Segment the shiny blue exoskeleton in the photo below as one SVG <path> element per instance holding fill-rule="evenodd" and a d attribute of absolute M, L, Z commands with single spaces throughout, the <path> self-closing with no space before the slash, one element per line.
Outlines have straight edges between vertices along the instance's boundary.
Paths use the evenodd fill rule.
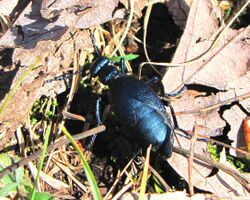
<path fill-rule="evenodd" d="M 164 105 L 153 90 L 149 87 L 147 83 L 141 80 L 138 80 L 132 76 L 126 75 L 124 61 L 122 58 L 118 69 L 113 65 L 107 57 L 99 57 L 91 66 L 90 70 L 93 77 L 98 76 L 100 81 L 104 84 L 109 86 L 108 94 L 111 107 L 117 120 L 123 127 L 126 136 L 144 148 L 152 144 L 154 150 L 158 151 L 167 157 L 170 157 L 172 153 L 173 143 L 173 125 L 165 109 Z M 97 105 L 97 121 L 100 121 L 98 103 Z"/>

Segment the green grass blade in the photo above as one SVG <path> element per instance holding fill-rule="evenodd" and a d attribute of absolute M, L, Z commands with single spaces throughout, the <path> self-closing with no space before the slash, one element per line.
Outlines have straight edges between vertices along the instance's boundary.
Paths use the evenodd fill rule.
<path fill-rule="evenodd" d="M 74 148 L 77 152 L 81 159 L 83 166 L 85 172 L 87 177 L 88 182 L 90 185 L 93 196 L 95 200 L 101 200 L 102 198 L 98 187 L 94 176 L 88 163 L 82 152 L 71 135 L 66 129 L 63 125 L 61 128 L 63 133 L 65 134 L 72 144 Z"/>
<path fill-rule="evenodd" d="M 37 174 L 36 177 L 36 178 L 32 192 L 31 196 L 31 200 L 35 200 L 36 188 L 38 181 L 39 183 L 40 173 L 42 170 L 45 158 L 47 151 L 49 139 L 50 134 L 52 125 L 51 124 L 50 122 L 46 129 L 45 134 L 45 138 L 44 145 L 41 158 L 40 161 Z"/>
<path fill-rule="evenodd" d="M 135 54 L 128 54 L 123 56 L 109 57 L 109 58 L 112 62 L 117 63 L 119 63 L 122 57 L 125 61 L 130 61 L 135 59 L 139 57 L 139 55 Z"/>

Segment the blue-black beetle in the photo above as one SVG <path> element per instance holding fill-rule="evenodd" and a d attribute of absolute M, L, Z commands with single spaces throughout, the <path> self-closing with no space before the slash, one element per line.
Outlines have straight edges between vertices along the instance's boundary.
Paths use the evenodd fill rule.
<path fill-rule="evenodd" d="M 153 90 L 148 85 L 150 81 L 146 82 L 137 79 L 132 76 L 126 75 L 124 61 L 122 58 L 119 65 L 119 69 L 112 64 L 109 58 L 105 57 L 98 57 L 90 67 L 91 76 L 94 77 L 98 76 L 100 81 L 105 85 L 109 85 L 108 95 L 112 110 L 117 120 L 123 127 L 126 136 L 144 148 L 152 144 L 153 150 L 158 151 L 166 157 L 170 157 L 172 153 L 173 143 L 173 133 L 174 127 L 169 116 L 166 112 L 164 105 L 161 100 Z M 99 101 L 97 101 L 97 109 L 96 113 L 97 121 L 100 122 Z"/>

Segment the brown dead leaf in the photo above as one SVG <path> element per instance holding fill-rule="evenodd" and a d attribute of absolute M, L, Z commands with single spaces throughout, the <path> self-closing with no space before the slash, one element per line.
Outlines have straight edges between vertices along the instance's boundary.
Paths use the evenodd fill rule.
<path fill-rule="evenodd" d="M 20 124 L 22 122 L 23 122 L 28 115 L 28 113 L 32 106 L 37 95 L 38 91 L 41 87 L 43 83 L 43 77 L 41 76 L 37 76 L 35 80 L 33 80 L 32 84 L 31 82 L 27 83 L 23 83 L 22 87 L 19 87 L 18 91 L 15 93 L 8 103 L 5 110 L 4 109 L 4 113 L 1 114 L 0 119 L 0 126 L 1 134 L 0 149 L 3 149 L 4 145 L 6 145 L 10 138 L 12 138 L 14 134 L 14 132 Z M 40 70 L 43 70 L 43 67 L 38 67 L 37 69 L 33 71 L 33 73 L 38 74 Z M 18 75 L 20 71 L 24 71 L 24 69 L 20 69 Z M 3 100 L 0 105 L 1 107 L 3 104 Z"/>
<path fill-rule="evenodd" d="M 232 200 L 235 198 L 229 198 L 225 195 L 226 196 L 219 195 L 221 196 L 217 196 L 213 194 L 197 193 L 194 195 L 190 197 L 185 191 L 177 191 L 173 192 L 168 192 L 159 194 L 153 193 L 155 194 L 150 193 L 145 195 L 144 198 L 146 200 L 175 200 L 179 199 L 184 200 L 206 200 L 210 199 L 217 200 Z M 139 196 L 139 193 L 131 192 L 126 192 L 118 199 L 123 200 L 138 200 Z M 240 197 L 236 199 L 239 200 L 248 200 L 244 197 Z"/>
<path fill-rule="evenodd" d="M 14 66 L 10 71 L 13 75 L 9 77 L 7 73 L 3 74 L 3 79 L 10 79 L 9 84 L 4 91 L 8 92 L 18 78 L 18 76 L 24 72 L 27 67 L 35 63 L 37 58 L 42 58 L 40 65 L 36 70 L 31 71 L 29 75 L 15 92 L 8 104 L 3 115 L 0 116 L 0 129 L 2 133 L 1 137 L 4 138 L 0 143 L 2 148 L 13 135 L 18 125 L 24 121 L 28 114 L 35 100 L 42 95 L 53 95 L 65 91 L 65 86 L 63 81 L 58 81 L 44 84 L 44 81 L 61 75 L 68 72 L 68 68 L 74 59 L 74 53 L 79 50 L 83 51 L 87 51 L 92 48 L 92 44 L 89 38 L 87 31 L 78 31 L 74 28 L 87 28 L 93 25 L 103 23 L 113 18 L 114 11 L 118 4 L 119 0 L 91 1 L 81 1 L 77 0 L 71 1 L 65 1 L 61 0 L 53 1 L 45 0 L 43 1 L 33 1 L 29 3 L 12 26 L 0 40 L 0 47 L 5 48 L 15 48 L 12 57 L 13 63 L 19 63 L 22 67 L 18 68 Z M 0 99 L 4 99 L 4 92 Z"/>
<path fill-rule="evenodd" d="M 88 1 L 72 0 L 73 1 L 58 0 L 54 1 L 50 0 L 42 0 L 41 2 L 41 6 L 40 10 L 42 17 L 49 20 L 54 21 L 53 19 L 62 15 L 62 12 L 66 10 L 70 13 L 74 13 L 76 16 L 78 12 L 82 12 L 90 8 L 92 8 L 94 7 L 94 3 L 91 2 L 93 1 Z"/>
<path fill-rule="evenodd" d="M 231 110 L 227 110 L 223 113 L 223 117 L 230 125 L 230 130 L 228 134 L 228 138 L 233 141 L 232 146 L 235 147 L 242 149 L 246 149 L 246 144 L 244 134 L 243 125 L 243 121 L 246 116 L 246 114 L 236 105 L 229 109 Z M 235 152 L 232 148 L 229 153 L 235 156 L 241 156 L 239 152 Z"/>
<path fill-rule="evenodd" d="M 210 1 L 206 0 L 199 1 L 195 0 L 192 5 L 189 14 L 186 26 L 175 54 L 172 63 L 181 63 L 191 59 L 195 58 L 202 53 L 207 49 L 208 49 L 209 45 L 212 41 L 207 38 L 211 38 L 218 28 L 218 22 Z M 167 91 L 169 92 L 174 90 L 187 79 L 186 77 L 187 70 L 189 76 L 196 71 L 198 67 L 193 67 L 193 64 L 186 67 L 170 68 L 163 78 L 163 83 Z M 207 26 L 203 26 L 205 21 Z M 203 63 L 203 61 L 200 62 Z"/>
<path fill-rule="evenodd" d="M 118 10 L 114 12 L 115 9 L 118 5 L 119 0 L 97 0 L 93 1 L 91 0 L 83 1 L 79 0 L 69 1 L 61 0 L 57 0 L 53 2 L 49 0 L 42 1 L 41 10 L 42 17 L 49 20 L 54 20 L 56 25 L 60 26 L 64 25 L 65 26 L 77 28 L 87 28 L 96 25 L 104 23 L 114 18 L 115 14 Z"/>
<path fill-rule="evenodd" d="M 137 16 L 140 17 L 142 16 L 142 11 L 144 7 L 148 5 L 153 3 L 153 1 L 151 0 L 138 0 L 134 1 L 134 11 Z M 129 0 L 120 0 L 120 2 L 127 8 L 125 9 L 129 9 Z M 157 1 L 160 2 L 160 1 L 161 0 Z"/>
<path fill-rule="evenodd" d="M 219 23 L 217 19 L 218 9 L 214 8 L 209 0 L 205 0 L 200 1 L 195 0 L 192 5 L 184 32 L 179 45 L 172 62 L 175 63 L 182 63 L 195 59 L 191 64 L 186 64 L 184 67 L 170 68 L 162 80 L 166 91 L 171 92 L 175 90 L 184 83 L 211 87 L 219 90 L 214 94 L 189 91 L 184 94 L 180 100 L 173 102 L 173 106 L 177 112 L 177 119 L 180 127 L 188 131 L 193 130 L 196 125 L 203 128 L 199 130 L 199 134 L 205 134 L 209 136 L 215 136 L 222 133 L 223 129 L 227 122 L 232 127 L 228 137 L 232 139 L 237 147 L 243 137 L 240 128 L 245 115 L 238 106 L 234 107 L 225 111 L 222 119 L 219 113 L 220 106 L 213 107 L 213 105 L 219 105 L 228 100 L 250 92 L 249 62 L 250 48 L 249 37 L 250 39 L 250 26 L 239 30 L 229 29 L 222 38 L 214 49 L 207 52 L 219 31 Z M 194 186 L 211 192 L 217 195 L 225 194 L 230 197 L 247 194 L 241 186 L 238 192 L 234 192 L 234 187 L 237 188 L 229 179 L 224 180 L 224 173 L 218 173 L 208 178 L 202 174 L 194 173 L 192 177 Z M 187 167 L 188 161 L 184 157 L 174 154 L 169 162 L 178 173 L 188 181 Z M 249 111 L 250 107 L 250 102 L 249 98 L 241 102 L 244 108 Z M 197 153 L 200 153 L 207 149 L 205 142 L 202 147 Z M 212 107 L 204 111 L 200 111 L 209 106 Z M 198 171 L 203 172 L 203 167 L 200 167 Z M 187 145 L 183 143 L 181 146 Z"/>
<path fill-rule="evenodd" d="M 242 78 L 248 71 L 250 66 L 249 63 L 250 47 L 248 39 L 250 34 L 250 27 L 238 30 L 229 29 L 220 42 L 217 47 L 207 54 L 204 59 L 200 59 L 193 63 L 184 67 L 170 68 L 163 79 L 164 86 L 168 92 L 176 89 L 180 85 L 185 82 L 187 84 L 200 84 L 216 88 L 220 90 L 225 90 L 230 89 L 231 82 L 235 81 L 239 78 Z M 197 10 L 203 14 L 195 13 L 197 17 L 194 14 L 194 6 L 192 6 L 193 11 L 191 10 L 185 31 L 183 35 L 173 60 L 172 63 L 180 63 L 188 61 L 198 57 L 210 47 L 214 39 L 214 34 L 218 32 L 218 29 L 216 15 L 212 15 L 212 9 L 207 1 L 198 1 Z M 204 9 L 205 2 L 207 2 L 207 8 Z M 206 26 L 200 26 L 205 23 L 203 22 L 206 21 Z M 203 11 L 207 11 L 208 15 Z M 203 3 L 203 6 L 199 5 Z"/>
<path fill-rule="evenodd" d="M 114 9 L 118 6 L 119 0 L 104 0 L 92 1 L 90 0 L 90 2 L 95 2 L 93 8 L 92 12 L 89 12 L 80 17 L 76 22 L 75 25 L 76 28 L 88 28 L 88 27 L 104 23 L 112 19 L 114 19 L 114 16 L 122 16 L 120 15 L 116 15 L 116 12 L 119 12 L 119 10 L 114 11 L 116 10 Z"/>
<path fill-rule="evenodd" d="M 169 13 L 171 14 L 176 25 L 177 24 L 180 28 L 184 29 L 186 24 L 187 19 L 191 4 L 192 4 L 192 0 L 177 0 L 173 1 L 171 0 L 167 0 L 166 3 L 166 5 L 168 8 Z"/>
<path fill-rule="evenodd" d="M 206 95 L 198 92 L 188 91 L 182 96 L 182 98 L 177 101 L 172 102 L 172 104 L 175 109 L 178 120 L 179 127 L 186 129 L 184 130 L 190 131 L 194 130 L 194 126 L 199 126 L 199 134 L 210 136 L 218 136 L 222 134 L 223 129 L 226 124 L 221 118 L 218 112 L 219 108 L 212 110 L 208 112 L 199 112 L 199 110 L 205 107 L 209 106 L 214 105 L 220 102 L 219 95 L 204 96 Z"/>
<path fill-rule="evenodd" d="M 225 172 L 220 170 L 215 174 L 211 175 L 210 172 L 212 172 L 212 166 L 206 165 L 206 164 L 195 159 L 193 166 L 189 166 L 189 158 L 185 158 L 179 154 L 173 153 L 172 157 L 168 161 L 178 174 L 180 174 L 185 180 L 189 180 L 189 168 L 192 167 L 192 184 L 197 187 L 203 190 L 211 192 L 215 195 L 219 197 L 229 198 L 234 199 L 239 197 L 246 198 L 250 197 L 250 193 L 237 181 L 230 175 Z M 207 146 L 206 142 L 197 141 L 195 145 L 194 153 L 200 154 L 204 157 L 210 158 L 210 154 L 207 151 Z M 185 149 L 189 149 L 191 142 L 183 137 L 177 136 L 176 145 L 177 145 Z M 240 174 L 248 181 L 250 177 L 244 174 Z M 222 162 L 222 164 L 226 164 L 227 167 L 233 168 L 228 163 Z"/>
<path fill-rule="evenodd" d="M 205 163 L 198 161 L 194 161 L 192 178 L 194 187 L 195 186 L 199 185 L 199 188 L 203 188 L 204 190 L 209 191 L 213 190 L 213 184 L 207 181 L 206 177 L 210 174 L 213 168 Z M 178 173 L 186 180 L 188 180 L 188 176 L 189 166 L 188 159 L 179 154 L 175 153 L 173 153 L 173 155 L 167 160 L 170 164 L 175 170 Z M 198 153 L 204 156 L 205 157 L 210 157 L 210 155 L 207 151 L 207 145 L 205 142 L 197 141 L 199 142 L 195 143 L 194 153 Z M 176 147 L 177 145 L 185 149 L 190 149 L 191 141 L 183 137 L 177 135 L 175 139 L 175 143 Z"/>
<path fill-rule="evenodd" d="M 17 4 L 18 2 L 18 0 L 1 0 L 0 3 L 0 14 L 7 16 L 9 16 Z"/>
<path fill-rule="evenodd" d="M 243 188 L 241 184 L 234 179 L 233 177 L 221 170 L 219 170 L 219 171 L 215 176 L 209 177 L 206 179 L 208 180 L 214 183 L 213 184 L 213 185 L 216 189 L 216 193 L 215 194 L 219 196 L 230 197 L 232 198 L 236 196 L 238 197 L 240 196 L 247 199 L 250 198 L 250 196 L 249 192 L 247 192 L 245 188 Z M 226 157 L 225 149 L 224 148 L 220 155 L 220 163 L 221 163 L 228 167 L 233 169 L 234 170 L 231 164 L 227 162 Z M 245 178 L 249 180 L 249 174 L 245 173 L 246 174 L 243 174 Z M 227 191 L 226 193 L 222 193 L 222 191 Z"/>
<path fill-rule="evenodd" d="M 35 3 L 30 2 L 20 15 L 13 25 L 9 29 L 0 40 L 0 47 L 5 48 L 10 48 L 23 47 L 28 49 L 36 47 L 37 42 L 45 40 L 57 40 L 66 32 L 67 28 L 66 26 L 58 26 L 51 23 L 44 19 L 38 14 L 40 11 L 40 4 L 37 2 L 33 2 Z"/>
<path fill-rule="evenodd" d="M 0 130 L 6 134 L 5 142 L 1 141 L 0 145 L 4 145 L 8 139 L 12 137 L 18 125 L 25 120 L 35 100 L 42 95 L 54 95 L 65 91 L 65 85 L 63 81 L 56 81 L 44 84 L 44 81 L 55 77 L 56 76 L 62 75 L 62 72 L 67 72 L 69 67 L 73 60 L 74 56 L 74 52 L 80 49 L 84 51 L 92 47 L 87 31 L 77 32 L 73 35 L 69 32 L 63 35 L 60 41 L 42 41 L 37 44 L 36 48 L 32 49 L 15 48 L 13 55 L 13 60 L 20 63 L 23 66 L 29 66 L 33 64 L 37 58 L 44 58 L 40 64 L 40 67 L 30 72 L 29 75 L 16 91 L 3 114 L 0 117 Z M 16 80 L 26 69 L 26 67 L 17 68 Z M 15 85 L 15 80 L 11 83 Z M 85 40 L 82 38 L 88 38 Z"/>
<path fill-rule="evenodd" d="M 113 15 L 116 16 L 114 11 L 117 6 L 119 1 L 117 0 L 82 1 L 78 0 L 73 1 L 69 1 L 64 2 L 63 0 L 52 1 L 32 1 L 24 10 L 15 23 L 5 34 L 0 40 L 0 47 L 5 48 L 14 48 L 16 47 L 33 48 L 36 46 L 37 42 L 47 40 L 58 40 L 68 29 L 77 28 L 87 28 L 91 26 L 103 23 L 113 19 Z"/>

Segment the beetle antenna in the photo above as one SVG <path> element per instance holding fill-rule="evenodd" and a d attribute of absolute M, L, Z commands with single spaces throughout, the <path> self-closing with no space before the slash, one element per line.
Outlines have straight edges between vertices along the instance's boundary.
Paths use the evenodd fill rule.
<path fill-rule="evenodd" d="M 92 29 L 87 29 L 89 30 L 89 34 L 93 45 L 96 53 L 100 58 L 101 54 L 95 43 L 94 35 L 93 34 L 91 30 Z"/>

